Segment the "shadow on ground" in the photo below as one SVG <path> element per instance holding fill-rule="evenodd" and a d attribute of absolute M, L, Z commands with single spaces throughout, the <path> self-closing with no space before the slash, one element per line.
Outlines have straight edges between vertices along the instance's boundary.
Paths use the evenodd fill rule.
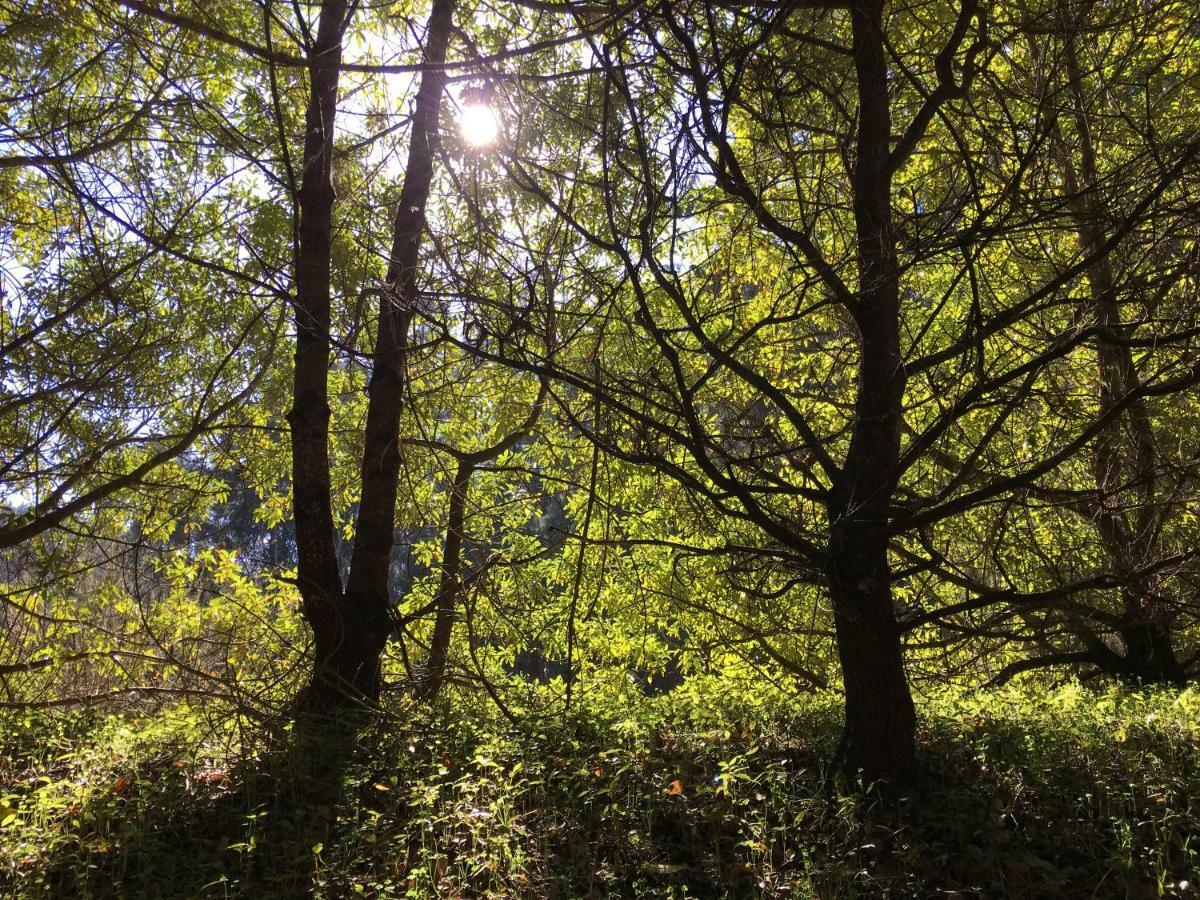
<path fill-rule="evenodd" d="M 354 730 L 315 725 L 294 733 L 285 750 L 244 759 L 242 771 L 220 772 L 198 760 L 163 759 L 144 764 L 130 784 L 90 794 L 82 809 L 25 822 L 23 835 L 42 852 L 0 895 L 26 897 L 386 897 L 673 898 L 812 897 L 1193 897 L 1200 860 L 1194 837 L 1200 830 L 1200 735 L 1149 713 L 1143 703 L 1114 736 L 1106 719 L 1046 715 L 930 717 L 921 738 L 928 762 L 925 783 L 912 799 L 871 797 L 825 777 L 837 736 L 834 716 L 760 726 L 740 722 L 712 730 L 657 728 L 627 737 L 577 721 L 488 735 L 448 726 L 445 716 L 393 720 L 362 732 L 361 742 L 330 740 Z"/>
<path fill-rule="evenodd" d="M 25 886 L 57 898 L 192 897 L 301 897 L 310 895 L 318 849 L 333 833 L 346 770 L 357 748 L 349 729 L 332 726 L 328 721 L 295 722 L 285 743 L 274 750 L 246 760 L 232 771 L 191 769 L 184 760 L 162 759 L 149 761 L 134 778 L 118 780 L 112 791 L 119 794 L 116 811 L 111 797 L 94 809 L 79 807 L 70 823 L 78 830 L 77 841 L 63 841 L 63 852 L 47 861 L 35 885 Z"/>

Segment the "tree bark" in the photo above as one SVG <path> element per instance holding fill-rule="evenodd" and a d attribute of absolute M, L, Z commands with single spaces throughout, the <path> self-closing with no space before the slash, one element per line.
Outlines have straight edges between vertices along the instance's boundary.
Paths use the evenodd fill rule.
<path fill-rule="evenodd" d="M 444 685 L 457 604 L 463 588 L 462 548 L 466 538 L 467 501 L 472 477 L 480 467 L 514 448 L 531 430 L 539 417 L 547 395 L 548 383 L 543 380 L 527 417 L 521 425 L 491 445 L 472 452 L 464 452 L 436 442 L 431 443 L 456 459 L 456 470 L 451 484 L 439 582 L 432 605 L 435 612 L 434 630 L 422 678 L 415 691 L 418 697 L 429 700 L 437 696 Z"/>
<path fill-rule="evenodd" d="M 330 489 L 328 434 L 330 411 L 327 394 L 330 336 L 331 236 L 335 195 L 332 177 L 334 135 L 346 0 L 327 0 L 322 5 L 317 34 L 309 54 L 310 95 L 306 115 L 302 179 L 297 198 L 299 213 L 297 257 L 295 261 L 295 310 L 296 342 L 293 385 L 293 406 L 288 416 L 291 436 L 293 505 L 298 555 L 298 579 L 305 618 L 313 631 L 316 672 L 325 670 L 343 643 L 340 618 L 341 584 L 336 557 Z M 323 692 L 308 690 L 304 702 Z"/>
<path fill-rule="evenodd" d="M 353 664 L 371 669 L 370 678 L 364 681 L 368 697 L 378 696 L 380 660 L 391 628 L 389 580 L 394 539 L 395 508 L 400 464 L 399 424 L 404 402 L 409 331 L 419 294 L 417 281 L 420 249 L 425 230 L 425 211 L 432 181 L 446 75 L 444 69 L 452 21 L 454 0 L 433 0 L 424 49 L 425 64 L 416 97 L 404 180 L 394 220 L 389 266 L 380 299 L 377 337 L 373 355 L 361 472 L 361 494 L 355 530 L 355 540 L 343 603 L 343 619 L 355 623 L 352 635 L 358 643 Z"/>
<path fill-rule="evenodd" d="M 900 348 L 899 271 L 891 209 L 890 110 L 882 18 L 883 0 L 860 0 L 852 6 L 853 50 L 858 81 L 859 116 L 857 144 L 851 175 L 857 246 L 858 292 L 851 309 L 859 334 L 859 361 L 854 423 L 847 455 L 829 503 L 831 527 L 828 575 L 834 609 L 837 643 L 846 692 L 844 751 L 850 768 L 861 771 L 867 783 L 908 784 L 916 775 L 915 713 L 905 673 L 899 633 L 893 606 L 886 534 L 891 499 L 898 479 L 900 438 L 905 377 Z"/>
<path fill-rule="evenodd" d="M 394 221 L 391 257 L 380 304 L 378 331 L 370 383 L 360 501 L 349 574 L 343 590 L 335 551 L 328 444 L 329 410 L 327 392 L 330 339 L 331 228 L 335 199 L 332 171 L 339 70 L 347 9 L 346 0 L 325 0 L 310 57 L 310 99 L 306 117 L 303 176 L 298 198 L 300 213 L 298 257 L 296 261 L 297 341 L 292 412 L 293 488 L 299 562 L 299 582 L 305 616 L 314 633 L 314 670 L 300 705 L 316 712 L 377 700 L 381 689 L 381 658 L 392 627 L 389 587 L 396 493 L 400 461 L 398 429 L 403 400 L 408 331 L 418 295 L 417 267 L 433 170 L 445 76 L 444 67 L 452 22 L 453 0 L 434 0 L 424 49 L 426 64 L 417 94 L 404 183 Z"/>
<path fill-rule="evenodd" d="M 443 687 L 453 627 L 456 602 L 461 589 L 461 558 L 465 527 L 466 500 L 474 465 L 460 459 L 452 482 L 439 582 L 434 599 L 435 613 L 434 629 L 423 682 L 418 689 L 418 694 L 427 700 L 436 696 Z"/>
<path fill-rule="evenodd" d="M 847 529 L 831 549 L 830 580 L 837 644 L 845 691 L 845 720 L 842 747 L 845 762 L 853 772 L 860 772 L 866 785 L 907 786 L 916 778 L 915 711 L 905 673 L 899 630 L 895 617 L 889 575 L 885 540 L 857 526 Z"/>

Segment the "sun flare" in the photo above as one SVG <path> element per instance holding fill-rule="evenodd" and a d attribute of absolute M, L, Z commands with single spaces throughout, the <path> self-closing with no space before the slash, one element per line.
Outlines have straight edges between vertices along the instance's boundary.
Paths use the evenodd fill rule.
<path fill-rule="evenodd" d="M 461 133 L 465 141 L 472 146 L 481 147 L 494 143 L 499 133 L 499 123 L 495 112 L 487 105 L 480 103 L 472 103 L 465 106 L 461 111 L 459 123 Z"/>

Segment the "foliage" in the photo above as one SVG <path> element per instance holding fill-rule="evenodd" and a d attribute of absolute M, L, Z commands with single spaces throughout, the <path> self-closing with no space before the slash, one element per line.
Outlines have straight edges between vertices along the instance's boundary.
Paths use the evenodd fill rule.
<path fill-rule="evenodd" d="M 1194 839 L 1200 824 L 1200 699 L 1195 692 L 1101 690 L 1069 682 L 1053 690 L 1035 682 L 987 694 L 943 692 L 922 701 L 920 725 L 930 780 L 921 800 L 874 801 L 826 780 L 839 726 L 835 696 L 787 700 L 761 687 L 715 693 L 707 683 L 666 697 L 619 705 L 598 693 L 566 720 L 545 708 L 530 708 L 517 727 L 463 697 L 472 714 L 400 705 L 368 732 L 337 778 L 333 799 L 295 796 L 304 762 L 285 750 L 264 746 L 183 706 L 121 716 L 10 715 L 5 723 L 3 882 L 15 896 L 295 896 L 310 883 L 315 897 L 551 896 L 738 897 L 925 896 L 945 892 L 991 896 L 1191 896 L 1200 856 Z"/>

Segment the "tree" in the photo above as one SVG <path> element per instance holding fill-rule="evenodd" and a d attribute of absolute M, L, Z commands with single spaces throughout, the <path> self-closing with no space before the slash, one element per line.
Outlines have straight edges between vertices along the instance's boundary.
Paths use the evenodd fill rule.
<path fill-rule="evenodd" d="M 127 617 L 203 581 L 250 592 L 271 574 L 209 544 L 230 484 L 245 492 L 238 523 L 295 529 L 296 589 L 314 660 L 298 708 L 318 714 L 378 701 L 387 681 L 427 700 L 470 678 L 500 702 L 522 651 L 552 659 L 566 705 L 594 678 L 742 663 L 797 690 L 845 689 L 844 761 L 870 783 L 910 784 L 918 772 L 912 681 L 996 681 L 1048 665 L 1180 683 L 1194 671 L 1197 459 L 1197 142 L 1194 125 L 1197 13 L 1181 0 L 1153 0 L 1134 8 L 1081 0 L 939 6 L 888 0 L 737 5 L 720 0 L 663 0 L 601 8 L 587 1 L 363 6 L 355 0 L 69 4 L 62 29 L 35 4 L 8 4 L 0 158 L 4 267 L 0 550 L 12 596 L 78 576 L 54 542 L 111 573 L 110 545 L 182 551 L 189 573 L 112 602 Z M 442 120 L 454 105 L 495 120 L 487 147 L 455 139 Z M 290 320 L 296 353 L 289 369 L 276 352 Z M 48 675 L 49 664 L 24 659 L 10 670 Z"/>
<path fill-rule="evenodd" d="M 578 152 L 515 152 L 508 167 L 516 185 L 569 227 L 579 242 L 579 291 L 552 311 L 578 349 L 548 357 L 535 346 L 493 342 L 493 357 L 552 379 L 571 422 L 609 455 L 671 477 L 720 513 L 754 527 L 765 563 L 829 591 L 846 699 L 845 756 L 869 780 L 908 781 L 915 774 L 914 717 L 901 651 L 901 634 L 935 622 L 950 628 L 977 609 L 1051 607 L 1095 586 L 1107 573 L 1039 590 L 1011 582 L 1005 571 L 964 571 L 955 560 L 966 534 L 979 526 L 1001 536 L 1006 511 L 1061 474 L 1139 399 L 1186 393 L 1200 377 L 1184 358 L 1162 358 L 1158 371 L 1098 408 L 1046 428 L 1046 404 L 1061 372 L 1087 357 L 1089 340 L 1106 340 L 1101 325 L 1081 323 L 1072 291 L 1077 281 L 1155 219 L 1183 223 L 1169 197 L 1195 165 L 1196 143 L 1174 145 L 1128 184 L 1123 205 L 1101 237 L 1062 261 L 1057 250 L 1070 235 L 1037 181 L 1055 119 L 1043 105 L 1019 112 L 1004 85 L 1014 76 L 1002 53 L 1024 24 L 992 21 L 997 11 L 969 1 L 947 16 L 870 1 L 736 10 L 717 3 L 664 4 L 640 13 L 635 27 L 592 40 L 591 53 L 605 70 L 575 97 L 598 123 L 588 130 L 542 103 L 551 133 L 577 136 Z M 1168 320 L 1156 324 L 1156 341 L 1191 341 L 1190 330 Z M 937 607 L 897 619 L 898 602 L 918 592 Z M 516 305 L 492 316 L 488 333 L 511 336 Z M 1059 243 L 1029 236 L 1038 228 L 1058 229 Z"/>
<path fill-rule="evenodd" d="M 1052 648 L 1046 656 L 1021 660 L 1005 670 L 1002 677 L 1043 664 L 1073 660 L 1142 681 L 1183 682 L 1186 670 L 1172 643 L 1172 621 L 1187 608 L 1170 595 L 1171 569 L 1187 566 L 1189 552 L 1170 532 L 1177 502 L 1191 490 L 1192 457 L 1167 451 L 1172 443 L 1160 409 L 1140 389 L 1144 368 L 1161 363 L 1161 355 L 1143 352 L 1139 333 L 1156 328 L 1149 316 L 1191 327 L 1190 315 L 1173 307 L 1189 287 L 1192 252 L 1174 244 L 1195 225 L 1186 219 L 1174 225 L 1171 245 L 1163 247 L 1164 234 L 1148 222 L 1113 253 L 1098 255 L 1088 268 L 1081 318 L 1095 326 L 1095 378 L 1099 413 L 1111 414 L 1090 448 L 1092 486 L 1062 485 L 1041 495 L 1095 527 L 1120 597 L 1115 616 L 1101 609 L 1071 616 L 1076 649 Z M 1150 9 L 1131 19 L 1090 4 L 1061 4 L 1040 17 L 1031 15 L 1026 25 L 1031 57 L 1023 69 L 1031 96 L 1042 97 L 1056 112 L 1045 165 L 1056 174 L 1080 255 L 1093 256 L 1118 223 L 1112 209 L 1111 186 L 1123 182 L 1130 164 L 1158 166 L 1179 139 L 1169 119 L 1178 104 L 1162 86 L 1174 76 L 1173 52 L 1163 39 L 1173 31 L 1170 5 Z M 1130 69 L 1145 74 L 1146 99 L 1121 84 Z M 1087 35 L 1104 40 L 1109 59 L 1083 50 Z M 1173 335 L 1159 332 L 1146 339 L 1167 350 Z M 1160 70 L 1163 82 L 1148 74 Z"/>
<path fill-rule="evenodd" d="M 392 249 L 380 298 L 361 472 L 361 489 L 353 554 L 344 590 L 336 561 L 328 454 L 330 321 L 331 234 L 335 194 L 333 179 L 334 142 L 343 36 L 353 10 L 342 0 L 322 3 L 316 37 L 309 51 L 310 89 L 300 186 L 297 197 L 299 232 L 296 265 L 297 345 L 292 413 L 292 475 L 299 561 L 299 586 L 315 642 L 315 667 L 306 702 L 319 710 L 344 697 L 376 700 L 380 689 L 380 658 L 391 628 L 388 590 L 400 454 L 398 431 L 403 397 L 409 326 L 417 300 L 418 261 L 433 170 L 445 78 L 442 68 L 449 40 L 453 2 L 434 0 L 423 50 L 425 64 L 415 102 L 408 160 L 392 230 Z"/>

